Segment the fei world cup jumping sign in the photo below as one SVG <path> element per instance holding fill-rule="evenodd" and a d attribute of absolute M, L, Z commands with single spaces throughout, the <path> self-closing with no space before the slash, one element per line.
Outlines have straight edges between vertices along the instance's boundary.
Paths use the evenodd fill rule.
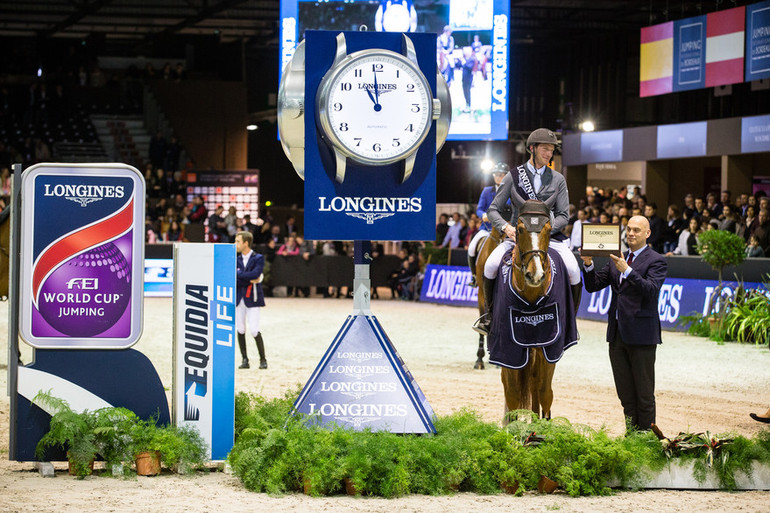
<path fill-rule="evenodd" d="M 27 343 L 38 349 L 72 348 L 121 349 L 131 347 L 142 333 L 143 250 L 144 236 L 144 201 L 145 185 L 142 175 L 133 167 L 121 164 L 38 164 L 26 170 L 22 178 L 22 200 L 23 204 L 21 254 L 21 316 L 20 333 Z"/>

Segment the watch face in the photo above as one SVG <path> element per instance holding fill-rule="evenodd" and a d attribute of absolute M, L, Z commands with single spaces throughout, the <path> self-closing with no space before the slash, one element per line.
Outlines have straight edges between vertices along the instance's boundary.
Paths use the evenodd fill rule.
<path fill-rule="evenodd" d="M 334 146 L 347 156 L 361 163 L 374 165 L 391 163 L 405 158 L 417 150 L 430 129 L 432 118 L 432 97 L 429 86 L 421 71 L 414 63 L 401 55 L 387 50 L 365 50 L 350 55 L 324 77 L 320 88 L 318 108 L 320 122 L 324 131 Z"/>

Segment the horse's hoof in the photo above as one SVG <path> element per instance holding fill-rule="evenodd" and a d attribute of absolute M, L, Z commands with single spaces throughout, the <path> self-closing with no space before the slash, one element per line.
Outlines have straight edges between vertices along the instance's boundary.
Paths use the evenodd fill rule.
<path fill-rule="evenodd" d="M 474 366 L 474 370 L 484 370 L 485 368 L 483 361 L 477 361 Z"/>

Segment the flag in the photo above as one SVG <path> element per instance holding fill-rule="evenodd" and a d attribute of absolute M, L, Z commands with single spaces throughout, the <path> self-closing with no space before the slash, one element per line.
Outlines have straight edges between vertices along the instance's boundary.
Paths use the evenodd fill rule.
<path fill-rule="evenodd" d="M 745 7 L 744 6 L 707 14 L 706 67 L 706 87 L 710 87 L 743 82 L 744 59 Z"/>
<path fill-rule="evenodd" d="M 653 96 L 672 92 L 673 72 L 673 21 L 641 29 L 640 60 L 640 97 Z"/>

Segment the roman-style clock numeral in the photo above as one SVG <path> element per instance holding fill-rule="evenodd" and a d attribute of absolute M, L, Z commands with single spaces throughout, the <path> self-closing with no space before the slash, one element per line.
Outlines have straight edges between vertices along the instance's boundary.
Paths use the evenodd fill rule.
<path fill-rule="evenodd" d="M 341 90 L 346 91 L 350 91 L 352 88 L 352 84 L 348 82 L 342 82 L 341 85 Z"/>
<path fill-rule="evenodd" d="M 362 77 L 362 70 L 360 69 L 355 69 L 354 72 L 354 77 Z"/>

